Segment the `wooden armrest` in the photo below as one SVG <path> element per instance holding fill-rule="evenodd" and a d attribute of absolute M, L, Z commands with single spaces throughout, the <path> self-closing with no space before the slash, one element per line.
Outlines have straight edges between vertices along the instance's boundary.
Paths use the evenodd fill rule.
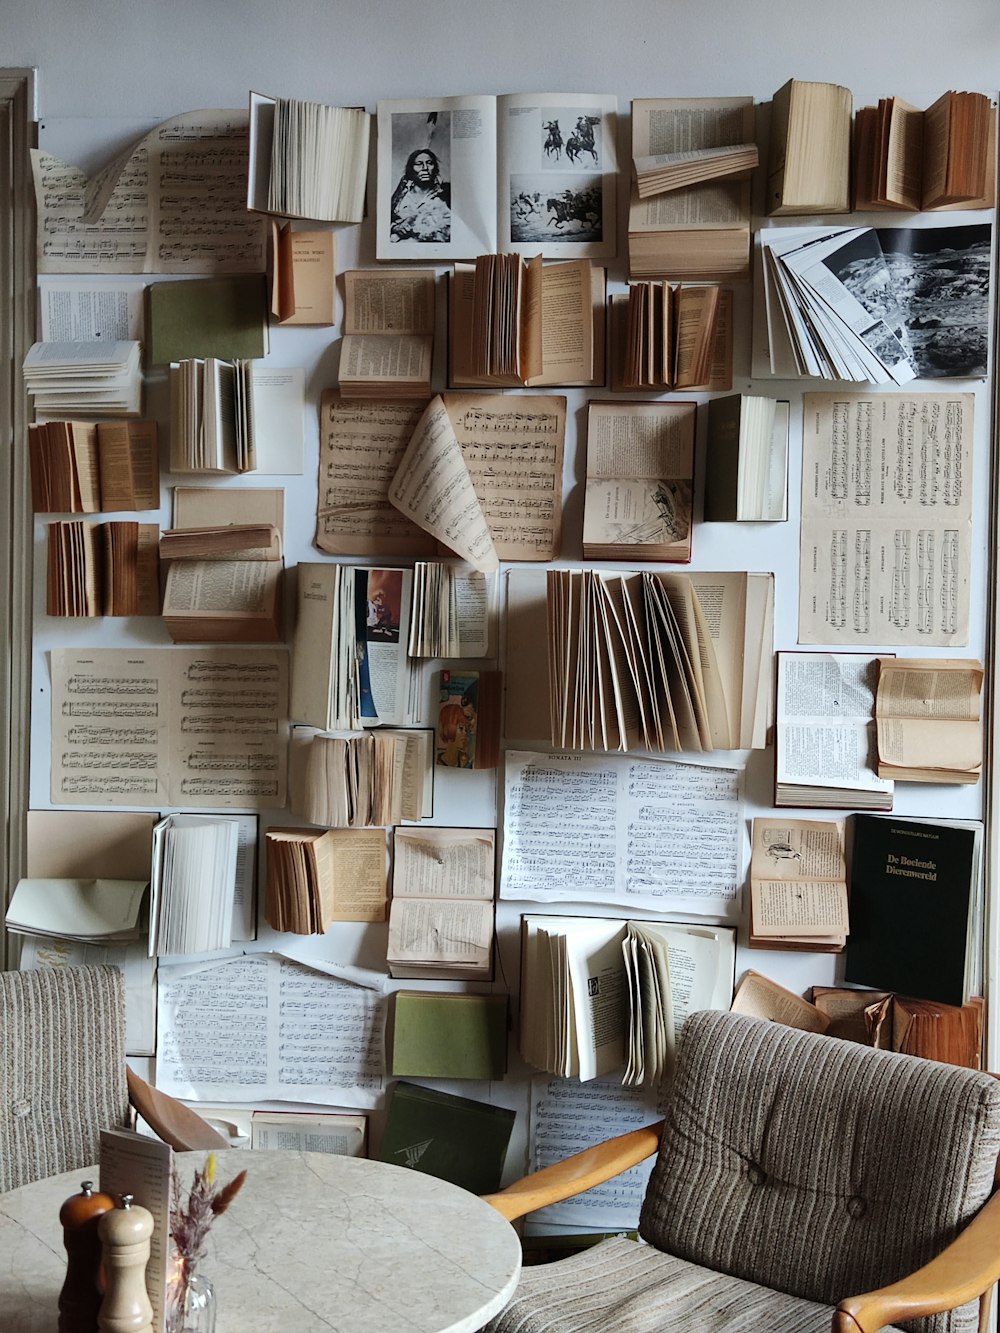
<path fill-rule="evenodd" d="M 613 1138 L 519 1180 L 497 1193 L 481 1196 L 509 1220 L 513 1220 L 544 1206 L 573 1196 L 613 1178 L 658 1151 L 664 1121 Z"/>
<path fill-rule="evenodd" d="M 127 1077 L 129 1100 L 137 1112 L 162 1140 L 178 1151 L 229 1149 L 229 1143 L 198 1114 L 172 1097 L 157 1090 L 127 1067 Z"/>
<path fill-rule="evenodd" d="M 888 1325 L 952 1309 L 982 1295 L 1000 1276 L 1000 1194 L 994 1194 L 963 1232 L 935 1258 L 912 1274 L 884 1288 L 845 1299 L 838 1304 L 833 1324 L 833 1333 L 872 1333 Z"/>

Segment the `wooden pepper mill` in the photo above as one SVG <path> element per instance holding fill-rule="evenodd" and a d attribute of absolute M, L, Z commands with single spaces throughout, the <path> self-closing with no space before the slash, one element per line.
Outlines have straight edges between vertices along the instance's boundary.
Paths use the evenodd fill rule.
<path fill-rule="evenodd" d="M 152 1333 L 152 1310 L 145 1284 L 145 1270 L 150 1254 L 150 1240 L 154 1225 L 152 1216 L 146 1208 L 132 1205 L 132 1195 L 121 1195 L 122 1206 L 104 1214 L 98 1224 L 107 1284 L 98 1319 L 100 1333 Z"/>
<path fill-rule="evenodd" d="M 59 1219 L 63 1229 L 63 1239 L 67 1254 L 67 1272 L 58 1302 L 58 1333 L 98 1333 L 98 1314 L 102 1298 L 98 1283 L 98 1274 L 101 1258 L 101 1244 L 98 1227 L 101 1216 L 116 1207 L 110 1195 L 93 1191 L 93 1181 L 82 1181 L 81 1191 L 65 1201 L 60 1210 Z"/>

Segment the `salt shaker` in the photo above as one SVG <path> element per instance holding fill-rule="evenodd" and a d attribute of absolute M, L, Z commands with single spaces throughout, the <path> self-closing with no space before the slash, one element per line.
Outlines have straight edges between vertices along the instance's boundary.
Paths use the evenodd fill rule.
<path fill-rule="evenodd" d="M 145 1270 L 150 1254 L 150 1240 L 154 1225 L 152 1216 L 147 1209 L 132 1204 L 133 1195 L 121 1195 L 122 1206 L 104 1214 L 99 1223 L 107 1285 L 98 1320 L 99 1333 L 152 1333 L 152 1309 L 145 1286 Z"/>

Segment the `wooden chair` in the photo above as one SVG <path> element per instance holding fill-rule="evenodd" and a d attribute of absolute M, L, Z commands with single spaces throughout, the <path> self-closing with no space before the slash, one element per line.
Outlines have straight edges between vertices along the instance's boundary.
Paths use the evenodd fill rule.
<path fill-rule="evenodd" d="M 228 1143 L 190 1108 L 155 1090 L 125 1067 L 125 995 L 123 975 L 115 966 L 87 967 L 0 972 L 0 1192 L 72 1169 L 90 1166 L 99 1159 L 100 1130 L 130 1124 L 130 1103 L 157 1134 L 177 1150 L 228 1148 Z"/>
<path fill-rule="evenodd" d="M 991 1285 L 1000 1277 L 1000 1195 L 993 1194 L 1000 1142 L 1000 1084 L 988 1075 L 810 1034 L 733 1014 L 705 1012 L 692 1015 L 683 1027 L 665 1121 L 578 1154 L 486 1198 L 510 1220 L 599 1184 L 658 1151 L 639 1219 L 643 1245 L 618 1237 L 558 1263 L 526 1269 L 509 1307 L 488 1326 L 489 1333 L 753 1333 L 870 1333 L 887 1326 L 925 1333 L 986 1333 Z"/>

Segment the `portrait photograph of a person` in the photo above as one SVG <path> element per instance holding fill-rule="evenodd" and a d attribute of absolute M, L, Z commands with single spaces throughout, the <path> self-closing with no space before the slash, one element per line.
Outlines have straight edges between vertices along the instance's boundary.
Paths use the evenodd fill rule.
<path fill-rule="evenodd" d="M 446 243 L 451 240 L 451 190 L 447 167 L 450 150 L 450 112 L 402 113 L 393 116 L 393 162 L 398 168 L 398 178 L 392 194 L 390 206 L 390 242 Z"/>

